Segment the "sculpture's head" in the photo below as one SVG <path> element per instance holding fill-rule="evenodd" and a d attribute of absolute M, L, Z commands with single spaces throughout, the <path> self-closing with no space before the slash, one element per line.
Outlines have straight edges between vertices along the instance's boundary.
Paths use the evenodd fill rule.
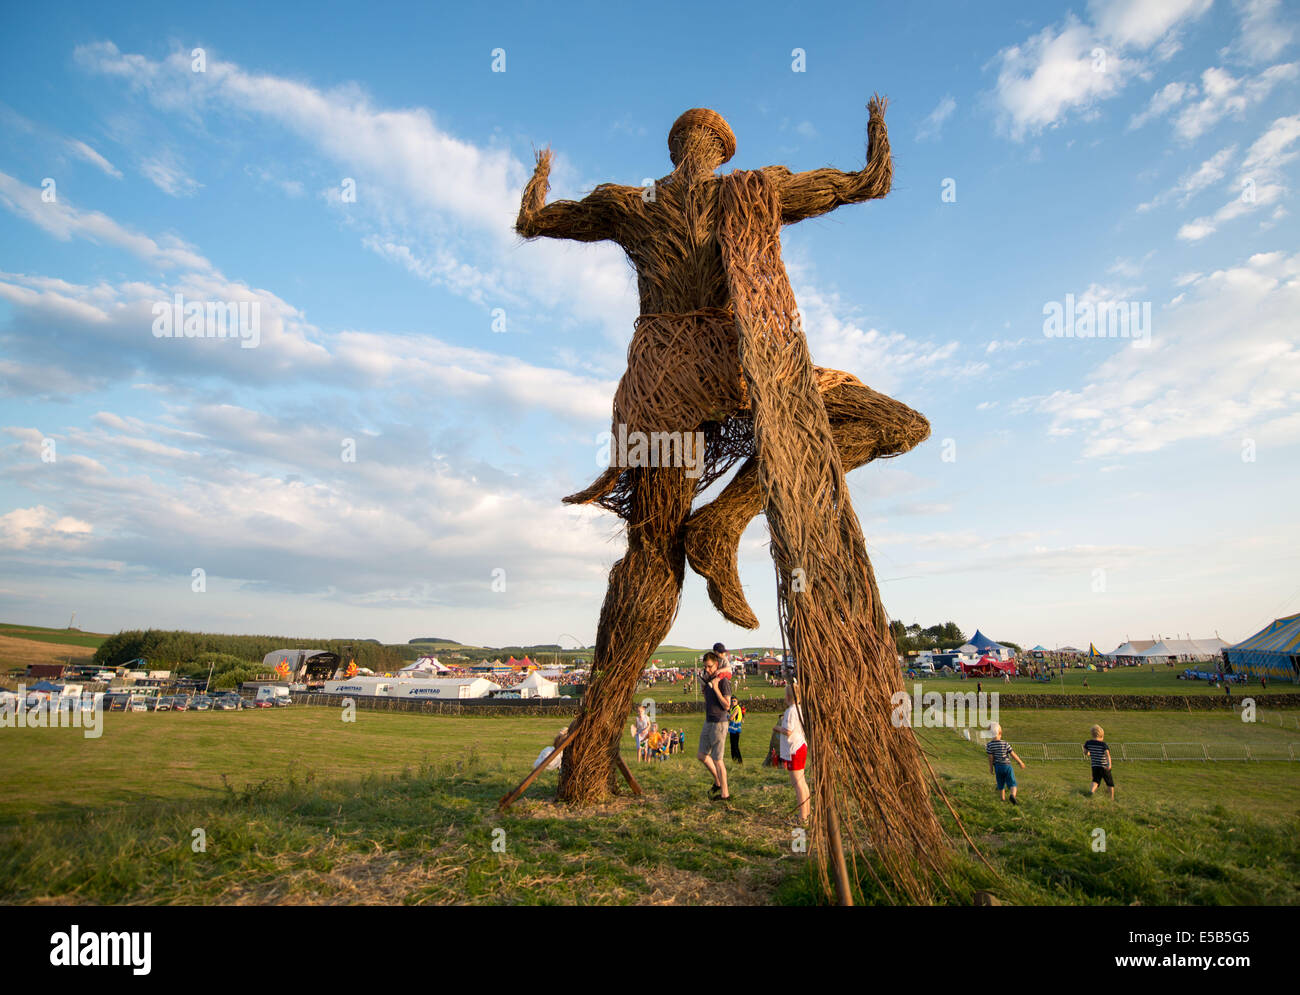
<path fill-rule="evenodd" d="M 687 111 L 680 116 L 673 125 L 668 136 L 668 146 L 672 163 L 677 166 L 688 160 L 711 171 L 731 159 L 736 150 L 736 141 L 733 132 L 723 117 L 708 108 L 696 108 Z"/>

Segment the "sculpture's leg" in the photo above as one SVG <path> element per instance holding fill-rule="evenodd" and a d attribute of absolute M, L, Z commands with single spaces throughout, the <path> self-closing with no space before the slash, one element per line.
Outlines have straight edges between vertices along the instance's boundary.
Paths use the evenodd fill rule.
<path fill-rule="evenodd" d="M 696 511 L 687 523 L 686 552 L 691 568 L 706 579 L 709 597 L 717 610 L 732 623 L 752 630 L 760 624 L 744 597 L 738 574 L 737 555 L 741 535 L 748 524 L 764 507 L 755 462 L 750 458 L 716 499 Z M 852 379 L 829 387 L 822 395 L 845 474 L 873 459 L 897 455 L 914 447 L 929 436 L 929 422 L 917 411 Z"/>
<path fill-rule="evenodd" d="M 571 804 L 600 802 L 616 790 L 616 759 L 623 730 L 630 720 L 637 680 L 651 655 L 667 635 L 676 614 L 685 567 L 682 526 L 689 514 L 695 484 L 681 468 L 636 469 L 630 504 L 627 554 L 613 566 L 600 619 L 591 679 L 574 726 L 578 734 L 564 751 L 558 797 Z"/>

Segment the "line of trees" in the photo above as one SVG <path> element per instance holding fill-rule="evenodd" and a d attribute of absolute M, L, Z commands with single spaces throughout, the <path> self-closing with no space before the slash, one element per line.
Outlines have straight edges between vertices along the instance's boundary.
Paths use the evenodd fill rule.
<path fill-rule="evenodd" d="M 358 667 L 367 667 L 378 672 L 392 671 L 403 664 L 403 655 L 393 648 L 365 640 L 323 640 L 276 636 L 240 635 L 150 629 L 124 631 L 108 637 L 95 652 L 94 662 L 101 666 L 118 666 L 141 657 L 154 669 L 179 669 L 184 665 L 198 663 L 205 654 L 219 654 L 237 659 L 259 669 L 265 655 L 277 649 L 292 648 L 319 649 L 331 651 L 345 659 L 355 659 Z"/>
<path fill-rule="evenodd" d="M 924 627 L 918 624 L 906 625 L 897 619 L 889 623 L 899 652 L 905 654 L 915 651 L 939 649 L 955 649 L 965 644 L 968 640 L 961 628 L 951 621 Z"/>

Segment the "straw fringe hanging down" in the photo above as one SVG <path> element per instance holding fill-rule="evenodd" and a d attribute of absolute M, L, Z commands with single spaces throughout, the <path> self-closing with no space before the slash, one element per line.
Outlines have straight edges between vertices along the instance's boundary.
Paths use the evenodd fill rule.
<path fill-rule="evenodd" d="M 831 810 L 858 848 L 870 845 L 885 867 L 892 886 L 911 899 L 926 896 L 926 884 L 919 867 L 938 858 L 944 837 L 931 810 L 917 745 L 910 728 L 891 725 L 891 694 L 903 688 L 896 654 L 856 516 L 852 508 L 835 441 L 798 318 L 794 297 L 780 259 L 780 203 L 776 187 L 760 172 L 733 173 L 723 180 L 719 235 L 739 328 L 740 360 L 750 398 L 759 483 L 780 581 L 779 595 L 793 644 L 808 731 L 815 797 L 814 836 L 828 853 Z"/>
<path fill-rule="evenodd" d="M 559 798 L 573 803 L 597 802 L 617 790 L 616 759 L 640 672 L 672 626 L 687 563 L 707 580 L 710 598 L 726 619 L 749 628 L 759 627 L 738 579 L 736 556 L 741 533 L 756 514 L 766 513 L 778 572 L 780 602 L 794 645 L 810 744 L 814 850 L 826 885 L 833 823 L 838 822 L 851 854 L 871 854 L 865 865 L 892 899 L 924 900 L 942 860 L 944 837 L 931 807 L 913 731 L 890 725 L 890 696 L 902 687 L 895 649 L 843 474 L 872 460 L 904 453 L 929 435 L 925 417 L 842 372 L 812 366 L 780 252 L 780 227 L 888 193 L 893 175 L 882 99 L 869 103 L 867 163 L 856 173 L 824 168 L 795 174 L 781 166 L 717 177 L 714 171 L 735 152 L 735 138 L 720 115 L 700 108 L 682 115 L 668 138 L 675 170 L 646 190 L 605 184 L 581 201 L 545 204 L 551 153 L 544 151 L 525 192 L 516 228 L 523 236 L 618 241 L 636 267 L 642 309 L 614 401 L 614 432 L 703 434 L 703 458 L 689 476 L 681 465 L 627 465 L 616 460 L 591 486 L 565 501 L 600 504 L 627 522 L 628 552 L 612 569 L 598 628 L 592 676 L 562 762 Z M 739 462 L 738 472 L 711 503 L 692 509 L 694 498 Z"/>

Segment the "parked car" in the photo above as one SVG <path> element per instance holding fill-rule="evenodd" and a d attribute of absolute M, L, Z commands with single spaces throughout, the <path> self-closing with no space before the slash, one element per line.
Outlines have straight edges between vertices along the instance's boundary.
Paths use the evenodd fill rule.
<path fill-rule="evenodd" d="M 272 699 L 273 707 L 280 708 L 289 707 L 293 703 L 291 698 L 287 697 L 277 697 Z"/>
<path fill-rule="evenodd" d="M 242 699 L 237 695 L 230 695 L 228 694 L 219 696 L 215 698 L 213 707 L 217 710 L 227 711 L 232 710 L 239 710 L 242 706 Z"/>
<path fill-rule="evenodd" d="M 148 705 L 144 699 L 133 697 L 127 702 L 126 710 L 132 712 L 146 712 L 149 710 Z"/>
<path fill-rule="evenodd" d="M 169 697 L 163 697 L 158 699 L 154 708 L 155 711 L 168 711 L 172 710 L 173 699 Z"/>
<path fill-rule="evenodd" d="M 190 703 L 189 708 L 196 711 L 211 710 L 213 704 L 212 699 L 206 696 L 196 696 Z"/>

